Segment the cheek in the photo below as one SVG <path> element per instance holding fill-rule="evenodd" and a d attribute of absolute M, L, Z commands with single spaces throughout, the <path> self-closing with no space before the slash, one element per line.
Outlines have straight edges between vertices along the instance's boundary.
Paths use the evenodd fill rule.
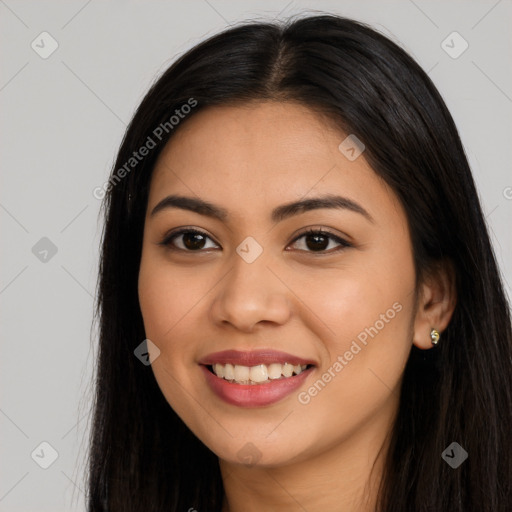
<path fill-rule="evenodd" d="M 160 339 L 165 331 L 173 326 L 169 323 L 174 316 L 168 313 L 175 308 L 176 304 L 175 294 L 171 292 L 175 287 L 175 284 L 164 278 L 156 265 L 145 264 L 144 257 L 140 269 L 138 286 L 139 296 L 139 302 L 146 332 L 146 336 L 150 339 Z"/>
<path fill-rule="evenodd" d="M 313 433 L 320 443 L 329 443 L 352 435 L 368 422 L 372 423 L 378 415 L 391 411 L 399 396 L 399 385 L 411 346 L 411 320 L 413 313 L 413 298 L 406 280 L 413 279 L 413 274 L 402 280 L 395 278 L 393 287 L 381 285 L 387 278 L 381 281 L 374 275 L 340 277 L 339 282 L 331 281 L 329 286 L 335 285 L 336 291 L 331 294 L 324 294 L 322 299 L 307 305 L 317 310 L 324 326 L 318 329 L 328 354 L 317 374 L 297 397 L 302 429 Z"/>
<path fill-rule="evenodd" d="M 196 368 L 195 357 L 196 346 L 190 342 L 191 336 L 197 335 L 198 324 L 205 298 L 212 284 L 208 276 L 198 277 L 197 269 L 189 268 L 178 268 L 157 254 L 143 252 L 140 267 L 138 285 L 139 301 L 146 335 L 160 350 L 159 356 L 152 364 L 153 371 L 161 389 L 170 404 L 176 409 L 180 409 L 179 403 L 183 395 L 182 386 L 190 390 L 192 386 L 190 381 Z M 181 408 L 185 411 L 190 404 Z"/>
<path fill-rule="evenodd" d="M 194 272 L 190 270 L 175 270 L 170 264 L 155 256 L 147 257 L 143 254 L 140 267 L 138 285 L 139 302 L 147 337 L 163 342 L 172 335 L 175 326 L 194 306 L 207 291 L 207 287 L 194 278 Z"/>
<path fill-rule="evenodd" d="M 151 367 L 158 385 L 167 401 L 180 416 L 186 415 L 190 405 L 184 398 L 183 387 L 190 389 L 190 383 L 186 381 L 190 376 L 187 372 L 187 365 L 192 357 L 190 344 L 186 343 L 187 337 L 183 335 L 183 329 L 187 329 L 187 315 L 199 299 L 195 296 L 201 291 L 194 288 L 191 277 L 175 271 L 169 265 L 159 261 L 153 254 L 149 257 L 143 253 L 140 268 L 138 285 L 139 301 L 142 314 L 146 337 L 152 341 L 160 350 L 158 357 L 153 361 Z"/>
<path fill-rule="evenodd" d="M 345 269 L 336 269 L 320 278 L 303 281 L 300 290 L 296 289 L 298 295 L 305 297 L 308 308 L 315 313 L 317 319 L 314 323 L 317 336 L 323 341 L 325 355 L 319 377 L 321 381 L 304 396 L 304 402 L 322 393 L 323 398 L 316 400 L 326 405 L 331 401 L 350 405 L 354 410 L 371 409 L 370 403 L 377 404 L 399 384 L 412 344 L 412 323 L 414 312 L 414 298 L 415 274 L 411 253 L 407 251 L 408 247 L 405 243 L 401 254 L 397 256 L 396 247 L 388 252 L 382 249 L 374 255 L 367 254 L 365 264 L 349 266 Z"/>
<path fill-rule="evenodd" d="M 339 269 L 311 279 L 296 279 L 294 289 L 299 297 L 303 297 L 305 303 L 316 319 L 315 323 L 329 350 L 331 358 L 348 349 L 355 338 L 363 343 L 379 334 L 382 340 L 409 327 L 412 315 L 414 280 L 413 268 L 403 268 L 399 271 L 382 264 L 378 269 L 373 270 L 368 266 L 363 266 L 359 269 Z"/>

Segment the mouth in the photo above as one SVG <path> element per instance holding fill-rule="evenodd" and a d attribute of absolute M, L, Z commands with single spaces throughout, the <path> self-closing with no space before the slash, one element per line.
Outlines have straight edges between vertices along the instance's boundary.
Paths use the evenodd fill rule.
<path fill-rule="evenodd" d="M 268 406 L 284 399 L 302 386 L 318 365 L 315 360 L 302 358 L 292 354 L 267 348 L 249 351 L 227 350 L 210 354 L 197 361 L 204 375 L 205 382 L 212 392 L 225 402 L 240 407 L 257 407 Z"/>
<path fill-rule="evenodd" d="M 309 359 L 305 359 L 292 354 L 267 348 L 249 351 L 227 350 L 211 354 L 197 361 L 217 377 L 231 383 L 243 385 L 267 384 L 276 381 L 292 378 L 316 366 L 316 361 Z"/>
<path fill-rule="evenodd" d="M 238 407 L 249 408 L 269 406 L 283 400 L 298 390 L 315 371 L 318 365 L 314 360 L 305 359 L 291 354 L 270 349 L 261 349 L 249 351 L 228 350 L 211 354 L 198 361 L 205 379 L 205 383 L 214 394 L 224 402 Z"/>
<path fill-rule="evenodd" d="M 289 379 L 302 373 L 314 367 L 314 364 L 298 364 L 294 365 L 289 363 L 280 364 L 282 363 L 259 364 L 254 366 L 235 365 L 228 363 L 224 364 L 218 363 L 213 364 L 204 365 L 212 374 L 232 384 L 247 385 L 263 385 L 282 380 Z"/>
<path fill-rule="evenodd" d="M 230 372 L 228 364 L 220 364 L 220 371 L 217 363 L 213 365 L 199 365 L 203 373 L 206 384 L 213 393 L 224 402 L 238 407 L 249 408 L 269 406 L 281 401 L 298 390 L 315 370 L 315 365 L 307 365 L 303 370 L 301 365 L 297 370 L 301 373 L 295 374 L 294 369 L 289 377 L 280 373 L 278 378 L 272 379 L 268 378 L 268 368 L 266 379 L 259 382 L 251 381 L 251 372 L 254 378 L 263 380 L 264 374 L 263 364 L 255 367 L 243 367 L 239 365 L 233 365 L 233 376 L 235 376 L 235 369 L 238 367 L 236 376 L 240 379 L 227 379 L 225 374 L 223 378 L 216 374 L 215 370 L 222 372 Z M 284 364 L 279 364 L 288 375 L 291 369 Z M 277 370 L 270 369 L 271 375 L 277 375 Z M 247 370 L 249 370 L 249 378 L 247 378 Z"/>

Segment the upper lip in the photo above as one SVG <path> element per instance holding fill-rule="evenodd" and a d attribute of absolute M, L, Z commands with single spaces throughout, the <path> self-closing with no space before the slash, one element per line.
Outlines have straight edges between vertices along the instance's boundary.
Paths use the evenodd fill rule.
<path fill-rule="evenodd" d="M 262 364 L 267 364 L 278 363 L 282 364 L 287 363 L 294 365 L 316 365 L 315 361 L 309 359 L 305 359 L 285 352 L 268 349 L 260 349 L 251 351 L 228 350 L 212 353 L 202 358 L 198 363 L 203 365 L 224 364 L 228 364 L 252 367 Z"/>

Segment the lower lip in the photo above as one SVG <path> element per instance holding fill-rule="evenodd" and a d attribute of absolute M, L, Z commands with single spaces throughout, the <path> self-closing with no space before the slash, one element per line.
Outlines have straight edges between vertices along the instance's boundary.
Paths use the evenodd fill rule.
<path fill-rule="evenodd" d="M 313 367 L 303 371 L 298 375 L 283 379 L 271 380 L 270 382 L 262 384 L 246 385 L 231 383 L 224 379 L 218 377 L 213 373 L 204 365 L 200 365 L 205 376 L 208 384 L 215 394 L 229 404 L 241 407 L 255 407 L 269 405 L 277 402 L 289 395 L 301 386 L 305 380 L 314 369 Z"/>

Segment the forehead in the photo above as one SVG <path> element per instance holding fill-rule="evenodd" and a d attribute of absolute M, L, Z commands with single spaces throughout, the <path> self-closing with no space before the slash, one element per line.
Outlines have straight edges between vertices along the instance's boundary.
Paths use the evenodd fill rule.
<path fill-rule="evenodd" d="M 209 107 L 187 119 L 165 147 L 154 169 L 150 191 L 149 208 L 169 193 L 191 194 L 227 205 L 234 213 L 247 214 L 247 207 L 271 207 L 276 204 L 322 193 L 338 193 L 368 204 L 368 209 L 379 215 L 378 209 L 397 201 L 393 193 L 368 165 L 363 155 L 351 162 L 338 148 L 348 135 L 306 106 L 291 103 L 263 102 L 237 106 Z"/>
<path fill-rule="evenodd" d="M 240 171 L 252 170 L 256 163 L 274 167 L 280 167 L 281 171 L 294 171 L 290 166 L 303 158 L 312 159 L 317 163 L 320 155 L 327 163 L 330 157 L 325 153 L 328 143 L 325 139 L 326 131 L 332 131 L 310 110 L 297 104 L 270 102 L 265 102 L 236 106 L 210 107 L 192 116 L 168 143 L 161 157 L 175 161 L 186 161 L 187 164 L 208 159 L 211 166 L 221 161 L 223 165 L 234 163 Z M 335 140 L 340 139 L 342 133 L 336 133 Z"/>

